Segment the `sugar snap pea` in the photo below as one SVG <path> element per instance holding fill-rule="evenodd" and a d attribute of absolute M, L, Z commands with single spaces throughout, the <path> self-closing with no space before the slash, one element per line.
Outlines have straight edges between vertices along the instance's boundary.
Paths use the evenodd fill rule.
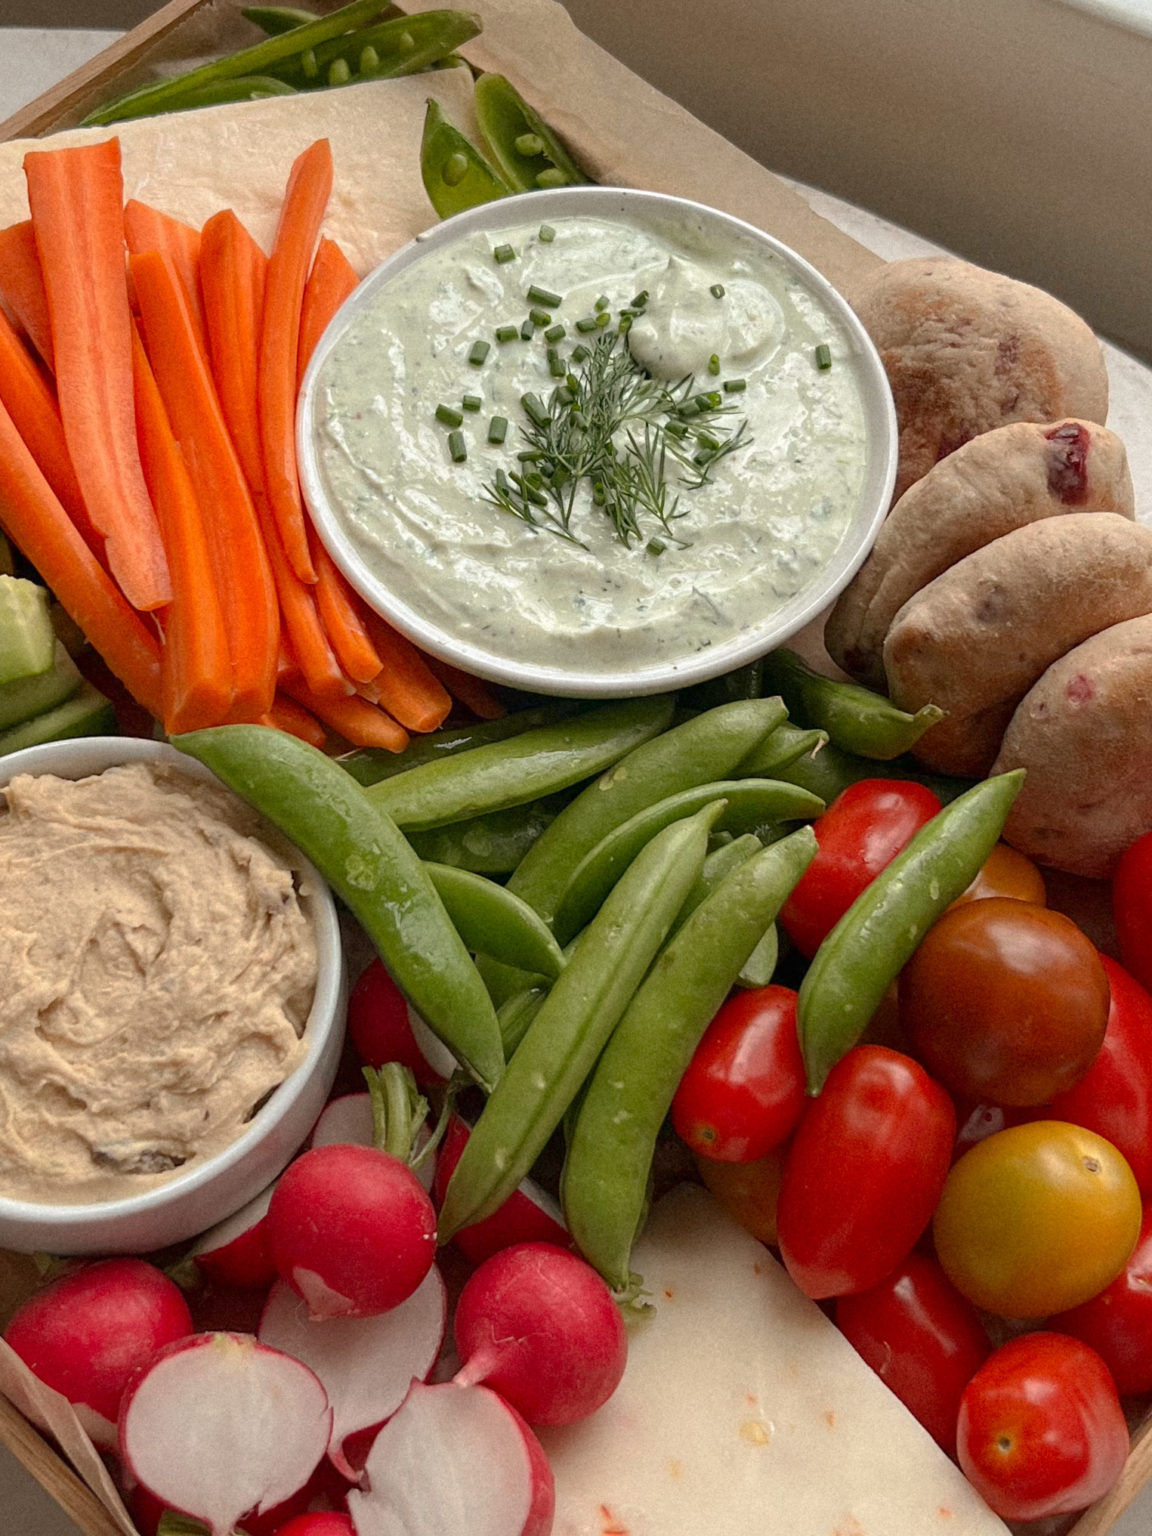
<path fill-rule="evenodd" d="M 561 701 L 514 712 L 495 719 L 469 723 L 414 737 L 402 752 L 396 753 L 370 748 L 359 749 L 337 758 L 339 764 L 363 786 L 369 786 L 423 764 L 452 756 L 475 747 L 505 740 L 541 726 L 554 724 L 578 712 L 573 702 Z"/>
<path fill-rule="evenodd" d="M 317 12 L 285 5 L 246 6 L 240 14 L 264 31 L 267 36 L 279 36 L 300 26 L 308 24 L 318 19 Z"/>
<path fill-rule="evenodd" d="M 563 969 L 564 961 L 560 947 L 549 928 L 532 908 L 504 887 L 476 873 L 425 860 L 425 867 L 449 915 L 469 950 L 491 956 L 501 962 L 534 973 L 553 978 Z"/>
<path fill-rule="evenodd" d="M 609 1038 L 585 1092 L 573 1128 L 564 1166 L 561 1194 L 567 1222 L 581 1252 L 616 1290 L 631 1290 L 630 1252 L 643 1214 L 650 1166 L 658 1132 L 701 1035 L 716 1013 L 740 971 L 816 851 L 815 833 L 806 826 L 747 860 L 730 873 L 665 946 Z"/>
<path fill-rule="evenodd" d="M 656 954 L 702 865 L 709 831 L 722 806 L 713 805 L 665 829 L 643 849 L 591 923 L 509 1061 L 503 1077 L 481 1113 L 449 1183 L 440 1213 L 439 1240 L 445 1243 L 462 1226 L 483 1218 L 503 1202 L 527 1173 L 575 1097 Z"/>
<path fill-rule="evenodd" d="M 900 756 L 878 765 L 876 761 L 846 752 L 826 741 L 791 761 L 775 766 L 774 776 L 802 786 L 817 794 L 829 804 L 851 784 L 878 777 L 911 780 L 931 788 L 944 805 L 949 803 L 972 786 L 974 780 L 949 777 L 927 773 L 910 757 Z"/>
<path fill-rule="evenodd" d="M 503 1052 L 494 1008 L 477 971 L 421 861 L 387 815 L 369 803 L 357 785 L 325 754 L 286 733 L 257 725 L 226 725 L 174 736 L 171 744 L 203 763 L 293 841 L 309 857 L 357 917 L 396 981 L 419 1013 L 485 1089 L 493 1089 L 503 1070 Z"/>
<path fill-rule="evenodd" d="M 525 989 L 507 1000 L 497 1012 L 506 1061 L 518 1047 L 548 994 L 549 986 L 540 985 Z"/>
<path fill-rule="evenodd" d="M 942 911 L 966 889 L 995 845 L 1025 776 L 1021 769 L 980 782 L 944 808 L 916 834 L 903 851 L 865 889 L 822 942 L 800 986 L 796 1019 L 810 1094 L 819 1093 L 831 1068 L 858 1040 L 890 985 Z"/>
<path fill-rule="evenodd" d="M 665 729 L 672 715 L 673 701 L 669 695 L 610 703 L 563 721 L 441 761 L 430 763 L 361 791 L 384 811 L 404 830 L 423 831 L 528 802 L 559 791 L 599 773 Z"/>
<path fill-rule="evenodd" d="M 424 188 L 435 211 L 441 218 L 447 218 L 473 207 L 510 195 L 512 189 L 463 133 L 447 120 L 437 100 L 429 98 L 421 141 L 420 167 Z"/>
<path fill-rule="evenodd" d="M 929 728 L 944 718 L 944 711 L 929 703 L 913 715 L 898 709 L 883 696 L 853 683 L 835 681 L 815 671 L 790 650 L 780 649 L 764 657 L 764 687 L 782 695 L 794 723 L 825 730 L 832 742 L 845 750 L 873 759 L 887 760 L 908 751 Z"/>
<path fill-rule="evenodd" d="M 496 73 L 483 73 L 476 81 L 474 99 L 476 118 L 485 142 L 503 178 L 514 191 L 523 192 L 552 187 L 588 182 L 589 178 L 576 163 L 552 129 L 526 101 L 504 76 Z"/>
<path fill-rule="evenodd" d="M 718 886 L 729 873 L 757 853 L 763 845 L 754 834 L 748 832 L 708 852 L 698 879 L 689 893 L 670 931 L 670 937 L 675 934 L 692 913 Z"/>
<path fill-rule="evenodd" d="M 560 793 L 519 806 L 497 811 L 424 832 L 408 832 L 408 839 L 422 858 L 486 876 L 507 875 L 515 869 L 537 838 L 569 801 L 570 793 Z"/>
<path fill-rule="evenodd" d="M 781 769 L 824 746 L 828 740 L 827 732 L 820 730 L 803 728 L 785 720 L 759 744 L 734 770 L 733 776 L 781 777 Z"/>
<path fill-rule="evenodd" d="M 768 986 L 776 970 L 779 958 L 779 936 L 777 926 L 774 921 L 766 930 L 743 966 L 737 979 L 737 986 L 752 989 Z"/>
<path fill-rule="evenodd" d="M 723 798 L 727 805 L 715 825 L 725 830 L 744 833 L 767 822 L 815 818 L 824 810 L 824 802 L 798 787 L 767 779 L 741 779 L 713 782 L 685 790 L 645 808 L 602 839 L 576 866 L 559 900 L 552 921 L 552 929 L 560 943 L 567 942 L 590 918 L 641 847 L 665 826 L 695 812 L 711 801 Z"/>
<path fill-rule="evenodd" d="M 333 64 L 343 62 L 349 69 L 349 80 L 395 78 L 421 72 L 479 34 L 482 25 L 478 16 L 467 11 L 440 9 L 399 16 L 373 26 L 361 27 L 314 47 L 307 71 L 301 58 L 291 58 L 274 65 L 270 70 L 301 90 L 326 79 Z"/>

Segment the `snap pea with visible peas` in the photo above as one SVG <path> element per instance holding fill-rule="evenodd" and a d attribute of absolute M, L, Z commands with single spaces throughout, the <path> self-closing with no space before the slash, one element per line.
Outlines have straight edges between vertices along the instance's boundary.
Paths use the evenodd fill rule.
<path fill-rule="evenodd" d="M 656 1140 L 679 1083 L 697 1045 L 739 973 L 817 850 L 813 829 L 804 827 L 740 864 L 694 912 L 662 950 L 611 1035 L 583 1095 L 570 1137 L 560 1189 L 567 1223 L 581 1253 L 617 1291 L 635 1292 L 630 1270 L 631 1248 L 645 1207 L 649 1172 Z"/>
<path fill-rule="evenodd" d="M 243 8 L 241 14 L 271 37 L 280 36 L 287 32 L 320 19 L 317 13 L 306 9 L 282 5 L 248 6 Z"/>
<path fill-rule="evenodd" d="M 514 870 L 537 838 L 569 801 L 570 794 L 558 793 L 526 804 L 492 812 L 425 832 L 407 832 L 408 839 L 422 858 L 488 876 L 507 875 Z"/>
<path fill-rule="evenodd" d="M 442 218 L 448 218 L 466 210 L 511 194 L 512 189 L 464 134 L 448 121 L 435 98 L 429 98 L 422 135 L 420 158 L 421 175 L 425 190 L 436 213 Z"/>
<path fill-rule="evenodd" d="M 503 1072 L 504 1058 L 496 1015 L 486 989 L 423 864 L 391 820 L 369 802 L 351 778 L 329 756 L 288 734 L 266 726 L 237 724 L 210 728 L 172 737 L 172 745 L 202 763 L 285 834 L 308 856 L 359 920 L 395 980 L 433 1030 L 486 1090 L 492 1090 Z"/>
<path fill-rule="evenodd" d="M 517 193 L 588 182 L 590 178 L 578 166 L 554 132 L 503 75 L 485 72 L 477 79 L 474 91 L 474 109 L 483 138 L 504 181 Z"/>
<path fill-rule="evenodd" d="M 536 1014 L 479 1117 L 446 1189 L 439 1222 L 439 1240 L 446 1243 L 460 1227 L 481 1219 L 501 1205 L 528 1172 L 575 1097 L 649 967 L 701 869 L 712 824 L 723 809 L 722 801 L 668 827 L 644 847 L 580 938 L 578 946 Z"/>
<path fill-rule="evenodd" d="M 849 752 L 884 761 L 906 752 L 932 726 L 944 718 L 944 712 L 935 705 L 926 705 L 913 715 L 900 710 L 882 695 L 853 683 L 837 681 L 815 671 L 792 652 L 782 648 L 764 657 L 763 674 L 765 686 L 781 695 L 794 722 L 827 731 L 831 742 Z"/>
<path fill-rule="evenodd" d="M 820 945 L 798 991 L 797 1024 L 810 1094 L 819 1093 L 831 1068 L 857 1043 L 886 991 L 938 917 L 968 887 L 996 843 L 1025 776 L 1021 769 L 977 783 L 926 823 L 902 851 L 864 890 Z"/>
<path fill-rule="evenodd" d="M 338 763 L 365 788 L 428 762 L 437 761 L 477 747 L 509 739 L 536 728 L 555 724 L 577 713 L 577 707 L 572 701 L 561 701 L 510 713 L 496 719 L 473 722 L 414 737 L 403 751 L 395 753 L 375 748 L 357 749 L 338 758 Z"/>
<path fill-rule="evenodd" d="M 349 83 L 354 79 L 388 79 L 422 72 L 479 34 L 483 27 L 479 17 L 464 10 L 438 9 L 395 17 L 373 26 L 362 27 L 308 49 L 304 53 L 271 66 L 268 71 L 299 89 L 326 84 Z M 333 67 L 338 66 L 339 78 L 333 79 Z"/>
<path fill-rule="evenodd" d="M 503 886 L 472 872 L 425 860 L 425 867 L 449 915 L 467 948 L 529 972 L 555 978 L 565 966 L 562 952 L 551 931 L 534 910 Z"/>

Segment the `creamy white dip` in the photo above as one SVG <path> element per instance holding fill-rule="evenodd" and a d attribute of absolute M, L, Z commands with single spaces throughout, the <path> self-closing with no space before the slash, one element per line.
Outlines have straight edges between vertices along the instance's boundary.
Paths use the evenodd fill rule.
<path fill-rule="evenodd" d="M 683 220 L 553 218 L 554 239 L 540 240 L 540 223 L 517 223 L 429 251 L 389 280 L 353 318 L 318 370 L 314 409 L 316 466 L 331 513 L 365 565 L 423 620 L 487 654 L 584 671 L 642 670 L 736 641 L 815 583 L 845 535 L 866 475 L 863 391 L 850 332 L 796 269 L 748 238 L 716 245 L 715 226 L 688 214 Z M 563 359 L 604 332 L 581 333 L 576 326 L 607 299 L 612 327 L 640 290 L 649 297 L 623 341 L 646 371 L 672 384 L 693 373 L 696 391 L 718 390 L 734 412 L 717 423 L 727 432 L 746 416 L 748 445 L 724 457 L 701 488 L 685 489 L 681 467 L 666 459 L 669 494 L 680 496 L 671 540 L 653 518 L 641 516 L 641 536 L 625 546 L 582 484 L 570 525 L 576 542 L 533 527 L 485 499 L 498 469 L 521 472 L 525 392 L 547 400 L 560 381 L 550 373 L 545 325 L 520 339 L 533 285 L 563 297 L 548 313 L 567 333 L 555 345 Z M 447 427 L 434 414 L 441 404 L 460 410 L 467 459 L 453 462 Z M 510 423 L 503 446 L 486 441 L 493 416 Z M 468 361 L 477 340 L 491 344 L 482 366 Z M 518 339 L 498 343 L 495 328 L 513 325 Z M 516 260 L 496 261 L 499 246 L 512 246 Z M 832 366 L 818 366 L 817 347 L 827 347 Z M 480 411 L 461 410 L 469 395 L 481 398 Z M 743 391 L 723 392 L 724 381 L 741 381 Z"/>

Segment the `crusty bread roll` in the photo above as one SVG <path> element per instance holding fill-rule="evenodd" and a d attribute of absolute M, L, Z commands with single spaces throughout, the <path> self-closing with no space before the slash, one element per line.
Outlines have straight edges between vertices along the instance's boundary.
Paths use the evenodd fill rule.
<path fill-rule="evenodd" d="M 880 531 L 870 555 L 833 608 L 825 627 L 825 646 L 838 665 L 867 686 L 885 689 L 882 646 L 894 616 L 909 598 L 951 566 L 988 542 L 1028 523 L 1070 512 L 1114 511 L 1130 518 L 1134 515 L 1133 489 L 1123 442 L 1108 429 L 1084 420 L 1066 419 L 1047 424 L 1015 423 L 980 435 L 937 464 L 896 503 Z"/>
<path fill-rule="evenodd" d="M 895 498 L 928 472 L 934 464 L 977 435 L 1014 421 L 1049 422 L 1067 414 L 1102 423 L 1107 419 L 1108 383 L 1102 348 L 1090 328 L 1073 311 L 1042 290 L 954 258 L 929 256 L 897 261 L 875 270 L 849 298 L 880 352 L 893 392 L 900 431 L 900 459 Z"/>
<path fill-rule="evenodd" d="M 1113 513 L 1075 514 L 1033 523 L 1008 533 L 958 562 L 912 597 L 897 613 L 883 648 L 891 700 L 912 712 L 931 702 L 947 711 L 947 719 L 930 729 L 913 748 L 916 758 L 933 771 L 978 777 L 985 775 L 996 758 L 1004 731 L 1020 700 L 1052 663 L 1097 632 L 1152 611 L 1152 530 Z"/>

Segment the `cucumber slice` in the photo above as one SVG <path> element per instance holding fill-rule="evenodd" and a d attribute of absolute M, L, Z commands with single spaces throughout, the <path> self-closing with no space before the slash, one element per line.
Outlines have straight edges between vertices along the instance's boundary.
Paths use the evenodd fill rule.
<path fill-rule="evenodd" d="M 53 666 L 44 673 L 0 685 L 0 731 L 20 724 L 57 707 L 76 693 L 82 681 L 80 674 L 64 646 L 56 640 Z"/>
<path fill-rule="evenodd" d="M 84 682 L 74 696 L 54 709 L 0 733 L 0 756 L 47 742 L 82 736 L 118 734 L 118 727 L 114 709 L 108 699 L 90 684 Z"/>
<path fill-rule="evenodd" d="M 49 611 L 49 596 L 46 589 L 35 582 L 0 574 L 0 685 L 49 671 L 53 664 L 55 638 Z"/>

